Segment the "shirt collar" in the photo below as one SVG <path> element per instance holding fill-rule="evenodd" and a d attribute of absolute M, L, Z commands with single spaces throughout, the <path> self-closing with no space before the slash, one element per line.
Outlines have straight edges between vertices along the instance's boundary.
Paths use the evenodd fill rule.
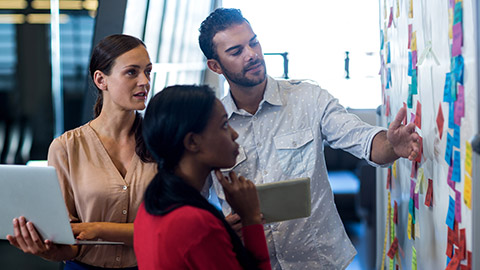
<path fill-rule="evenodd" d="M 278 82 L 273 78 L 267 75 L 267 81 L 266 88 L 264 93 L 264 97 L 260 103 L 261 104 L 265 102 L 275 106 L 280 106 L 284 105 L 281 98 L 279 91 Z M 223 99 L 223 103 L 227 113 L 229 119 L 233 113 L 242 114 L 236 105 L 230 90 L 228 93 Z"/>

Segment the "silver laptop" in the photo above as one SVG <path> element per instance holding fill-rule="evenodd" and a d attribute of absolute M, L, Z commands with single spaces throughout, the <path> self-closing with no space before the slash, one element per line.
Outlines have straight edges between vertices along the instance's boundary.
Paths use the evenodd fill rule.
<path fill-rule="evenodd" d="M 311 213 L 310 178 L 306 177 L 304 178 L 299 178 L 282 181 L 256 185 L 260 203 L 260 209 L 267 224 L 268 223 L 282 221 L 300 218 L 309 217 Z"/>
<path fill-rule="evenodd" d="M 38 167 L 22 165 L 0 165 L 0 239 L 5 239 L 8 234 L 13 235 L 13 219 L 20 216 L 24 216 L 27 220 L 32 222 L 43 239 L 48 239 L 58 244 L 93 244 L 97 245 L 104 244 L 123 244 L 123 242 L 117 242 L 90 240 L 75 240 L 71 227 L 68 214 L 59 184 L 55 168 L 53 167 Z"/>

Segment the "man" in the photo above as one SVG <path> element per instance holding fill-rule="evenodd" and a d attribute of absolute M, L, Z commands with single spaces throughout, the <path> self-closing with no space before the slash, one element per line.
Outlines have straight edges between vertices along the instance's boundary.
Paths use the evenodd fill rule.
<path fill-rule="evenodd" d="M 365 158 L 371 165 L 389 164 L 401 156 L 413 160 L 419 151 L 418 136 L 414 130 L 414 124 L 401 125 L 401 120 L 407 115 L 405 109 L 401 109 L 387 131 L 380 127 L 373 127 L 361 121 L 354 115 L 348 113 L 328 92 L 312 82 L 276 80 L 267 75 L 261 47 L 249 23 L 237 9 L 216 9 L 201 23 L 199 40 L 200 46 L 207 59 L 207 65 L 214 72 L 224 75 L 230 86 L 229 94 L 222 100 L 227 112 L 230 124 L 239 134 L 237 141 L 241 147 L 237 162 L 233 170 L 258 184 L 284 180 L 306 176 L 311 178 L 312 213 L 311 217 L 265 225 L 265 230 L 273 269 L 345 269 L 352 260 L 356 252 L 347 235 L 334 204 L 332 191 L 328 180 L 323 151 L 323 140 L 327 141 L 332 147 L 346 150 L 358 157 Z M 229 209 L 218 185 L 214 180 L 214 185 L 224 212 L 228 213 Z"/>

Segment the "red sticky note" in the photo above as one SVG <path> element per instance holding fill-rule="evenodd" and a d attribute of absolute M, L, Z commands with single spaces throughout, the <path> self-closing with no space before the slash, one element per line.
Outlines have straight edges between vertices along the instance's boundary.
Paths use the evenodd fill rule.
<path fill-rule="evenodd" d="M 390 258 L 391 259 L 393 259 L 398 249 L 398 238 L 396 237 L 395 236 L 394 240 L 391 245 L 389 250 L 387 254 Z"/>
<path fill-rule="evenodd" d="M 398 224 L 398 206 L 396 201 L 394 201 L 394 215 L 393 220 L 395 224 Z"/>
<path fill-rule="evenodd" d="M 432 179 L 428 179 L 428 186 L 425 200 L 425 204 L 427 207 L 431 207 L 432 206 L 433 198 L 433 183 Z"/>
<path fill-rule="evenodd" d="M 439 138 L 442 139 L 443 131 L 444 122 L 444 118 L 441 104 L 440 103 L 439 107 L 436 120 L 437 126 L 439 133 Z"/>
<path fill-rule="evenodd" d="M 416 178 L 417 176 L 418 163 L 415 161 L 413 161 L 412 164 L 411 175 L 410 177 L 412 178 Z"/>
<path fill-rule="evenodd" d="M 415 119 L 415 124 L 420 130 L 421 128 L 421 103 L 417 100 L 416 112 Z"/>
<path fill-rule="evenodd" d="M 460 229 L 459 244 L 459 248 L 458 252 L 459 258 L 460 261 L 466 258 L 466 236 L 465 227 L 464 229 Z"/>
<path fill-rule="evenodd" d="M 393 20 L 393 7 L 390 8 L 390 13 L 388 25 L 388 28 L 390 28 L 392 24 Z"/>
<path fill-rule="evenodd" d="M 460 262 L 458 258 L 457 254 L 455 254 L 452 259 L 449 263 L 445 270 L 457 270 L 457 269 L 459 266 Z"/>
<path fill-rule="evenodd" d="M 392 178 L 392 174 L 390 166 L 387 171 L 387 178 L 386 189 L 390 189 Z"/>
<path fill-rule="evenodd" d="M 449 242 L 447 244 L 447 248 L 446 253 L 447 257 L 451 258 L 453 254 L 453 243 Z"/>
<path fill-rule="evenodd" d="M 405 116 L 403 120 L 403 125 L 406 125 L 407 123 L 407 114 L 405 114 Z M 404 101 L 403 103 L 403 106 L 407 112 L 407 105 Z"/>

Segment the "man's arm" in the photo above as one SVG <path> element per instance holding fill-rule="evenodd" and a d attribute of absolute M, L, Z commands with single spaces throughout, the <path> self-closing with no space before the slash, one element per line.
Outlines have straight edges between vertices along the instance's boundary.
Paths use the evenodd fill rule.
<path fill-rule="evenodd" d="M 392 162 L 401 157 L 413 160 L 419 155 L 420 147 L 418 142 L 419 136 L 415 131 L 415 123 L 410 123 L 406 126 L 401 123 L 406 114 L 406 110 L 403 106 L 397 114 L 393 122 L 391 123 L 387 132 L 383 131 L 376 134 L 372 142 L 371 157 L 371 161 L 372 161 L 378 164 L 384 164 Z"/>

